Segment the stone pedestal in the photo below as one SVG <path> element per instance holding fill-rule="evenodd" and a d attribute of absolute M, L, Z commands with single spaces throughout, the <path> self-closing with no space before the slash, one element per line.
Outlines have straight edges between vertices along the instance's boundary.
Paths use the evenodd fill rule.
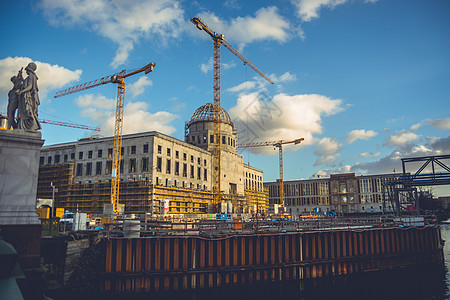
<path fill-rule="evenodd" d="M 35 211 L 40 151 L 41 147 L 44 142 L 41 138 L 41 132 L 28 132 L 21 130 L 5 131 L 7 130 L 0 130 L 0 234 L 4 240 L 12 244 L 18 253 L 18 260 L 22 268 L 26 269 L 39 267 L 40 263 L 40 248 L 41 224 Z"/>
<path fill-rule="evenodd" d="M 43 143 L 40 132 L 28 132 L 20 130 L 0 130 L 0 225 L 27 224 L 41 224 L 35 211 L 36 203 L 37 182 L 38 178 L 40 150 Z"/>

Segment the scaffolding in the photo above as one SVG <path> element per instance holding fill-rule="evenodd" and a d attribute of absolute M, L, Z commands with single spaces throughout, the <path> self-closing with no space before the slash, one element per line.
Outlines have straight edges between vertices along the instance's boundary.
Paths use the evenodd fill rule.
<path fill-rule="evenodd" d="M 37 198 L 46 199 L 51 199 L 54 195 L 54 207 L 65 207 L 69 188 L 73 184 L 73 180 L 75 161 L 71 161 L 53 165 L 40 166 L 39 170 L 37 190 Z M 52 183 L 55 188 L 56 194 L 55 192 L 53 196 L 53 190 Z"/>
<path fill-rule="evenodd" d="M 269 204 L 269 188 L 255 189 L 245 188 L 246 203 L 245 207 L 246 206 L 250 209 L 260 214 L 266 214 L 268 210 Z"/>
<path fill-rule="evenodd" d="M 208 204 L 213 202 L 213 192 L 204 190 L 165 186 L 152 184 L 152 180 L 146 179 L 121 181 L 121 189 L 119 203 L 125 205 L 125 213 L 129 214 L 136 213 L 145 213 L 158 214 L 162 213 L 161 207 L 163 202 L 169 202 L 168 214 L 201 214 L 208 213 Z M 100 181 L 85 183 L 73 183 L 75 161 L 68 163 L 41 166 L 39 170 L 38 189 L 38 198 L 52 199 L 52 190 L 51 183 L 57 187 L 58 191 L 55 195 L 55 207 L 59 207 L 73 212 L 77 211 L 102 215 L 104 204 L 110 204 L 111 181 Z M 234 194 L 223 194 L 223 200 L 231 202 L 236 213 L 258 212 L 263 213 L 267 212 L 268 204 L 268 189 L 245 189 L 244 195 Z"/>

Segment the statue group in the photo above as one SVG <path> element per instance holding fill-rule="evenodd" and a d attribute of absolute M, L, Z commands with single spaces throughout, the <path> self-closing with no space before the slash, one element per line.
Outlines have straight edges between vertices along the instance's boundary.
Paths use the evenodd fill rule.
<path fill-rule="evenodd" d="M 28 76 L 23 80 L 22 69 L 18 73 L 18 75 L 11 78 L 11 82 L 14 84 L 13 89 L 9 91 L 8 95 L 7 120 L 7 129 L 20 129 L 28 131 L 35 131 L 42 128 L 38 119 L 38 106 L 40 103 L 38 93 L 38 89 L 36 71 L 37 67 L 35 63 L 31 61 L 25 69 Z"/>

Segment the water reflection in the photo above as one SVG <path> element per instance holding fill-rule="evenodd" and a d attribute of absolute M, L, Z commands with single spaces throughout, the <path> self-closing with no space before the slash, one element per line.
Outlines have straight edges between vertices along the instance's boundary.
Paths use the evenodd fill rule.
<path fill-rule="evenodd" d="M 332 299 L 361 300 L 444 300 L 450 299 L 450 250 L 450 223 L 442 226 L 442 239 L 446 241 L 444 248 L 445 268 L 440 269 L 430 268 L 399 270 L 376 273 L 359 274 L 345 280 L 333 281 L 325 281 L 318 283 L 306 283 L 302 286 L 297 282 L 290 282 L 282 284 L 266 284 L 259 286 L 236 288 L 232 288 L 213 290 L 197 291 L 185 298 L 200 300 L 207 299 L 225 299 L 229 300 L 252 299 L 265 300 L 284 299 L 307 300 L 328 300 Z"/>

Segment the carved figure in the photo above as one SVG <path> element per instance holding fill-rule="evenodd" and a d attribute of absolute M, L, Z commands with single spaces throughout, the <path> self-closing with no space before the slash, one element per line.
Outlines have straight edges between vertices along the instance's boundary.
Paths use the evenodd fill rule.
<path fill-rule="evenodd" d="M 25 69 L 28 76 L 23 82 L 21 89 L 16 94 L 20 96 L 19 100 L 18 111 L 18 129 L 21 129 L 31 131 L 35 131 L 42 128 L 38 119 L 38 106 L 40 103 L 38 93 L 37 77 L 35 73 L 37 67 L 35 63 L 31 62 Z"/>
<path fill-rule="evenodd" d="M 11 78 L 11 82 L 14 84 L 13 89 L 10 90 L 8 94 L 7 120 L 7 129 L 16 129 L 17 127 L 17 123 L 15 119 L 16 110 L 18 109 L 19 98 L 20 98 L 18 94 L 17 93 L 20 89 L 23 82 L 22 71 L 23 67 L 18 73 L 18 75 Z"/>

